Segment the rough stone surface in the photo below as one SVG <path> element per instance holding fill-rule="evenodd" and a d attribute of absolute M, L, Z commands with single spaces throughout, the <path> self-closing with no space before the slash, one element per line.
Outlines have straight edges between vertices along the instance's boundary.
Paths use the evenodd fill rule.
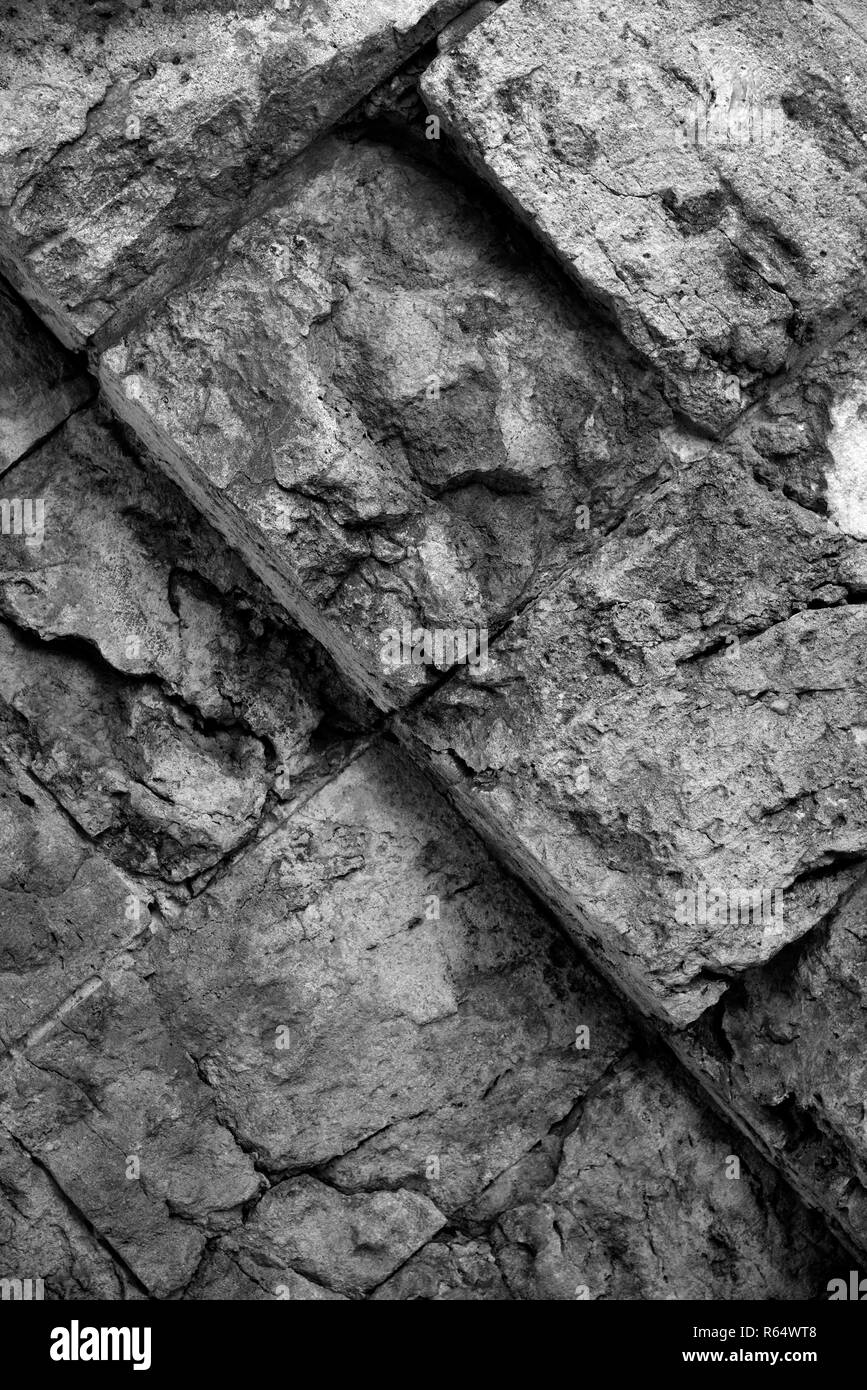
<path fill-rule="evenodd" d="M 512 1296 L 501 1274 L 489 1242 L 484 1239 L 451 1234 L 439 1240 L 433 1240 L 414 1256 L 391 1278 L 383 1282 L 373 1295 L 375 1301 L 510 1301 Z"/>
<path fill-rule="evenodd" d="M 862 21 L 848 25 L 840 7 L 784 2 L 753 8 L 720 0 L 630 0 L 602 5 L 595 0 L 510 0 L 424 75 L 422 94 L 472 163 L 533 228 L 587 294 L 610 311 L 630 341 L 665 373 L 671 402 L 710 431 L 726 430 L 755 391 L 841 316 L 857 310 L 864 283 L 867 49 Z"/>
<path fill-rule="evenodd" d="M 0 1129 L 0 1240 L 3 1249 L 0 1258 L 0 1279 L 43 1280 L 45 1300 L 67 1301 L 73 1299 L 134 1300 L 142 1296 L 123 1268 L 70 1207 L 46 1172 L 37 1167 L 23 1148 L 5 1132 Z"/>
<path fill-rule="evenodd" d="M 0 1123 L 98 1238 L 139 1294 L 165 1298 L 302 1299 L 441 1296 L 441 1284 L 482 1298 L 589 1297 L 658 1297 L 779 1290 L 781 1296 L 818 1297 L 842 1258 L 816 1222 L 775 1191 L 772 1173 L 754 1153 L 744 1159 L 770 1193 L 763 1218 L 755 1211 L 754 1182 L 728 1182 L 724 1159 L 744 1148 L 732 1133 L 681 1098 L 670 1068 L 639 1059 L 634 1030 L 604 986 L 574 961 L 564 942 L 418 777 L 409 780 L 398 748 L 370 748 L 300 806 L 282 808 L 276 828 L 230 863 L 184 910 L 154 920 L 119 952 L 104 943 L 102 964 L 88 988 L 65 1000 L 0 1068 Z M 683 1180 L 691 1195 L 679 1229 L 676 1203 L 631 1217 L 628 1281 L 617 1228 L 595 1233 L 587 1293 L 575 1294 L 575 1242 L 536 1276 L 518 1270 L 526 1245 L 522 1222 L 543 1228 L 568 1172 L 574 1133 L 590 1134 L 608 1183 L 623 1184 L 623 1126 L 646 1132 L 644 1108 L 624 1122 L 621 1076 L 649 1069 L 653 1105 L 703 1157 Z M 424 1271 L 443 1262 L 438 1242 L 455 1244 L 455 1272 L 443 1271 L 432 1294 Z M 708 1229 L 687 1274 L 683 1258 L 698 1210 Z M 635 1173 L 649 1201 L 660 1185 L 649 1152 Z M 719 1260 L 719 1240 L 742 1251 L 739 1276 Z M 94 721 L 109 726 L 114 709 L 94 701 Z M 660 1254 L 656 1219 L 665 1219 L 671 1246 Z M 471 1258 L 459 1247 L 475 1231 L 478 1245 Z M 10 819 L 27 827 L 26 807 L 15 806 Z"/>
<path fill-rule="evenodd" d="M 745 420 L 739 433 L 754 449 L 758 475 L 767 485 L 783 491 L 802 505 L 828 517 L 843 533 L 860 543 L 867 539 L 867 337 L 862 324 L 815 358 L 800 374 L 786 381 Z M 851 593 L 860 600 L 867 589 L 862 545 L 850 547 L 845 581 Z"/>
<path fill-rule="evenodd" d="M 68 1013 L 61 1026 L 0 1072 L 0 1121 L 51 1175 L 66 1196 L 119 1255 L 151 1296 L 168 1297 L 192 1278 L 205 1251 L 207 1239 L 240 1219 L 242 1206 L 257 1194 L 263 1182 L 250 1161 L 216 1119 L 213 1094 L 200 1079 L 153 1001 L 146 958 L 140 971 L 131 957 L 106 972 L 102 987 Z"/>
<path fill-rule="evenodd" d="M 587 508 L 584 525 L 603 526 L 621 514 L 640 483 L 666 460 L 671 415 L 651 381 L 590 319 L 563 303 L 563 286 L 534 269 L 478 202 L 412 156 L 378 144 L 329 141 L 298 160 L 281 206 L 239 231 L 219 264 L 207 267 L 155 316 L 101 358 L 101 380 L 111 402 L 287 605 L 382 706 L 400 703 L 431 674 L 431 666 L 383 666 L 383 634 L 392 627 L 496 629 L 585 537 L 575 510 Z"/>
<path fill-rule="evenodd" d="M 801 1229 L 794 1200 L 768 1188 L 766 1169 L 732 1166 L 739 1156 L 725 1148 L 731 1136 L 680 1090 L 673 1090 L 661 1068 L 622 1070 L 603 1094 L 591 1099 L 565 1144 L 555 1180 L 532 1200 L 519 1202 L 498 1217 L 492 1242 L 501 1271 L 514 1297 L 546 1301 L 585 1297 L 620 1300 L 643 1299 L 651 1282 L 657 1299 L 799 1299 L 810 1295 L 816 1252 L 813 1242 L 821 1224 Z M 794 1217 L 798 1250 L 794 1265 L 790 1264 Z M 691 1234 L 683 1244 L 684 1224 Z"/>
<path fill-rule="evenodd" d="M 22 1039 L 74 993 L 91 987 L 104 960 L 117 954 L 148 930 L 149 912 L 147 902 L 138 900 L 135 885 L 118 874 L 66 820 L 35 782 L 14 765 L 0 759 L 0 847 L 0 1052 Z"/>
<path fill-rule="evenodd" d="M 260 585 L 159 472 L 140 463 L 91 412 L 80 415 L 7 476 L 22 496 L 45 498 L 45 533 L 39 547 L 15 536 L 0 538 L 0 729 L 36 778 L 51 791 L 86 834 L 126 869 L 178 883 L 212 868 L 258 832 L 274 805 L 301 798 L 351 752 L 353 726 L 369 717 L 362 703 L 342 690 L 330 663 L 309 640 L 274 612 Z"/>
<path fill-rule="evenodd" d="M 864 1113 L 867 1084 L 864 1067 L 863 1036 L 867 973 L 865 962 L 865 884 L 863 878 L 812 935 L 784 951 L 767 966 L 748 971 L 721 1002 L 712 1018 L 700 1021 L 679 1039 L 678 1050 L 687 1064 L 711 1079 L 724 1108 L 741 1115 L 768 1155 L 803 1192 L 825 1194 L 825 1206 L 852 1238 L 862 1245 L 867 1235 L 867 1142 L 865 1138 Z"/>
<path fill-rule="evenodd" d="M 464 8 L 464 0 L 327 0 L 311 5 L 304 0 L 157 0 L 149 6 L 80 5 L 77 0 L 40 0 L 6 10 L 0 50 L 0 262 L 66 342 L 78 346 L 119 310 L 153 301 L 191 263 L 261 184 Z"/>
<path fill-rule="evenodd" d="M 863 884 L 825 930 L 806 943 L 794 962 L 781 958 L 779 973 L 762 972 L 745 979 L 743 993 L 728 1004 L 723 1024 L 737 1063 L 744 1068 L 750 1092 L 759 1101 L 772 1106 L 793 1099 L 803 1111 L 813 1114 L 817 1125 L 839 1135 L 854 1156 L 854 1166 L 863 1183 L 867 1177 L 867 1144 L 864 1131 L 865 1077 L 861 1040 L 865 991 L 865 893 Z M 841 1057 L 846 1057 L 846 1069 L 840 1070 Z"/>
<path fill-rule="evenodd" d="M 304 1277 L 337 1293 L 366 1293 L 375 1288 L 443 1226 L 443 1216 L 426 1196 L 410 1191 L 385 1191 L 344 1195 L 307 1174 L 276 1185 L 266 1194 L 244 1231 L 241 1267 L 263 1267 L 272 1273 L 286 1267 L 299 1269 Z M 279 1297 L 280 1283 L 274 1293 Z"/>
<path fill-rule="evenodd" d="M 329 1165 L 330 1180 L 350 1186 L 416 1186 L 448 1213 L 518 1157 L 529 1134 L 543 1136 L 624 1047 L 624 1025 L 597 987 L 572 972 L 555 937 L 469 836 L 451 826 L 448 812 L 418 775 L 407 785 L 406 767 L 395 751 L 371 750 L 331 782 L 188 907 L 159 972 L 166 1008 L 217 1094 L 227 1123 L 270 1173 Z M 575 1029 L 586 1022 L 593 1044 L 585 1053 L 574 1049 Z M 425 1177 L 428 1158 L 437 1156 L 439 1176 Z"/>
<path fill-rule="evenodd" d="M 866 636 L 863 606 L 846 604 L 842 570 L 851 548 L 835 526 L 754 481 L 747 457 L 715 451 L 648 495 L 627 522 L 517 620 L 496 645 L 488 672 L 471 683 L 458 677 L 408 721 L 468 813 L 521 865 L 613 973 L 643 1004 L 677 1023 L 687 1022 L 721 995 L 727 979 L 771 956 L 817 923 L 839 894 L 847 863 L 867 852 L 863 735 L 867 714 L 861 670 Z M 713 894 L 780 890 L 780 913 L 760 921 L 712 903 L 705 922 L 680 912 L 679 895 L 703 887 Z"/>
<path fill-rule="evenodd" d="M 54 0 L 3 16 L 12 108 L 0 140 L 0 251 L 27 300 L 71 342 L 89 337 L 88 375 L 5 289 L 0 296 L 0 354 L 12 407 L 0 409 L 0 963 L 0 1288 L 42 1279 L 47 1297 L 265 1301 L 817 1299 L 867 1251 L 864 1020 L 867 509 L 867 343 L 861 315 L 865 20 L 848 0 L 766 9 L 694 0 L 478 4 L 95 0 L 84 9 Z M 488 633 L 487 663 L 466 670 L 458 653 L 393 668 L 383 639 L 402 631 Z M 97 370 L 114 414 L 86 403 Z M 423 88 L 470 163 L 421 105 L 419 78 Z"/>
<path fill-rule="evenodd" d="M 0 284 L 0 474 L 58 425 L 91 395 L 93 387 L 80 362 L 62 350 L 33 314 L 9 288 Z"/>

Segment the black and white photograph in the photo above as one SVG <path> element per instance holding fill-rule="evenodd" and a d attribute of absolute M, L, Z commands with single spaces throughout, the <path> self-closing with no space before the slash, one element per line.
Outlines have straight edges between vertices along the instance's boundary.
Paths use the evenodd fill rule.
<path fill-rule="evenodd" d="M 867 0 L 3 0 L 0 4 L 0 1324 L 44 1374 L 197 1369 L 188 1329 L 253 1328 L 278 1339 L 312 1326 L 297 1302 L 567 1302 L 561 1333 L 605 1337 L 643 1372 L 715 1362 L 823 1365 L 824 1325 L 856 1332 L 859 1316 L 819 1305 L 867 1301 Z M 320 1346 L 347 1323 L 339 1312 L 313 1314 Z"/>

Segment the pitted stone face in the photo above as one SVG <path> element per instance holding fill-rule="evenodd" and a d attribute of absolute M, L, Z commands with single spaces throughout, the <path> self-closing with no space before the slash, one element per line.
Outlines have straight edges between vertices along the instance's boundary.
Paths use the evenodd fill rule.
<path fill-rule="evenodd" d="M 253 577 L 155 466 L 144 467 L 89 410 L 79 414 L 5 476 L 18 492 L 46 497 L 46 519 L 41 546 L 28 548 L 26 536 L 0 535 L 0 737 L 55 796 L 68 814 L 127 870 L 156 875 L 172 886 L 210 870 L 257 833 L 272 803 L 292 799 L 339 763 L 351 740 L 319 734 L 325 697 L 335 710 L 345 697 L 365 720 L 363 706 L 343 692 L 332 668 L 306 636 L 280 618 Z"/>
<path fill-rule="evenodd" d="M 768 377 L 792 361 L 800 345 L 830 331 L 839 315 L 856 306 L 863 292 L 867 208 L 864 192 L 867 169 L 867 48 L 833 10 L 789 1 L 744 12 L 719 0 L 645 0 L 601 6 L 594 0 L 545 0 L 530 6 L 511 0 L 429 68 L 421 85 L 427 103 L 478 171 L 485 176 L 588 294 L 610 312 L 631 342 L 664 371 L 670 400 L 711 432 L 726 432 Z"/>
<path fill-rule="evenodd" d="M 722 0 L 375 0 L 41 0 L 4 18 L 12 43 L 0 61 L 0 255 L 22 291 L 70 343 L 85 339 L 117 417 L 81 407 L 93 381 L 2 288 L 0 295 L 0 790 L 0 1298 L 23 1284 L 49 1296 L 260 1300 L 816 1299 L 848 1268 L 827 1228 L 867 1251 L 864 1028 L 867 831 L 867 339 L 863 327 L 867 26 L 851 0 L 729 6 Z M 458 159 L 449 132 L 501 197 L 501 206 Z M 677 1058 L 726 1118 L 710 1113 Z M 517 879 L 541 894 L 574 944 Z"/>
<path fill-rule="evenodd" d="M 222 222 L 238 214 L 252 192 L 465 8 L 464 0 L 343 0 L 309 4 L 299 0 L 239 0 L 217 5 L 191 0 L 178 4 L 83 6 L 75 0 L 47 0 L 9 10 L 0 62 L 0 260 L 11 279 L 29 296 L 66 343 L 79 345 L 131 302 L 151 302 L 199 256 Z"/>
<path fill-rule="evenodd" d="M 563 292 L 512 246 L 481 205 L 420 161 L 380 144 L 328 140 L 297 160 L 277 207 L 243 227 L 220 257 L 101 358 L 101 381 L 115 408 L 247 558 L 282 602 L 331 649 L 339 663 L 385 708 L 402 703 L 432 676 L 423 663 L 382 661 L 388 635 L 409 628 L 412 646 L 456 629 L 489 636 L 571 555 L 586 548 L 588 532 L 614 523 L 644 480 L 672 462 L 665 436 L 673 418 L 651 376 L 632 360 L 612 333 L 566 302 Z"/>
<path fill-rule="evenodd" d="M 681 1090 L 670 1064 L 644 1056 L 618 1003 L 565 949 L 559 935 L 422 782 L 408 777 L 399 752 L 380 746 L 358 759 L 203 892 L 179 919 L 100 959 L 96 978 L 0 1069 L 0 1134 L 38 1161 L 36 1182 L 12 1168 L 0 1146 L 0 1212 L 8 1249 L 27 1250 L 26 1233 L 5 1209 L 14 1170 L 15 1211 L 35 1202 L 44 1170 L 96 1232 L 105 1230 L 140 1290 L 155 1297 L 308 1299 L 410 1296 L 438 1270 L 437 1299 L 468 1283 L 473 1297 L 507 1292 L 493 1275 L 500 1259 L 514 1297 L 599 1298 L 667 1292 L 814 1294 L 833 1248 L 756 1155 L 745 1155 L 733 1133 Z M 480 1234 L 470 1250 L 454 1237 L 452 1222 L 472 1222 Z M 720 1230 L 740 1253 L 735 1263 L 718 1261 Z"/>
<path fill-rule="evenodd" d="M 769 960 L 816 925 L 851 883 L 846 870 L 867 854 L 866 762 L 861 730 L 867 717 L 867 692 L 861 671 L 867 635 L 863 606 L 845 605 L 844 564 L 854 545 L 826 520 L 758 486 L 738 454 L 718 450 L 697 461 L 523 613 L 493 648 L 486 677 L 449 684 L 405 723 L 411 747 L 422 747 L 468 815 L 498 841 L 640 1005 L 682 1027 L 720 997 L 731 977 Z"/>

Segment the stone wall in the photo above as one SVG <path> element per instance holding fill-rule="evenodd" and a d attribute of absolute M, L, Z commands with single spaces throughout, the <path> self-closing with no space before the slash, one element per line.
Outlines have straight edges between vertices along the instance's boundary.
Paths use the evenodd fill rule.
<path fill-rule="evenodd" d="M 461 0 L 33 0 L 0 20 L 0 732 L 0 1277 L 42 1278 L 51 1299 L 816 1300 L 867 1251 L 867 879 L 867 684 L 867 351 L 861 305 L 867 237 L 867 24 L 853 4 L 722 5 L 721 0 L 517 0 L 469 5 Z"/>

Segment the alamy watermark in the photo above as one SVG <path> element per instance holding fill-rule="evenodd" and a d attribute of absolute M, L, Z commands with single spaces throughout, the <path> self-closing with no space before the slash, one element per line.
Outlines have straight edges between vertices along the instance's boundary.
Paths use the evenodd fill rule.
<path fill-rule="evenodd" d="M 131 1362 L 133 1371 L 148 1370 L 151 1365 L 151 1343 L 152 1333 L 150 1327 L 105 1327 L 81 1326 L 77 1319 L 73 1319 L 69 1327 L 57 1326 L 51 1332 L 50 1358 L 56 1362 L 94 1361 Z"/>
<path fill-rule="evenodd" d="M 836 1278 L 829 1281 L 826 1287 L 829 1295 L 828 1301 L 867 1301 L 867 1278 L 861 1278 L 858 1271 L 849 1271 L 848 1285 L 846 1280 L 842 1278 Z"/>
<path fill-rule="evenodd" d="M 763 887 L 720 890 L 701 883 L 697 888 L 678 890 L 675 894 L 675 921 L 681 925 L 694 925 L 753 924 L 767 926 L 780 926 L 783 921 L 783 891 L 780 887 L 767 888 Z"/>
<path fill-rule="evenodd" d="M 45 525 L 45 498 L 31 499 L 12 498 L 0 500 L 0 535 L 5 536 L 24 536 L 26 545 L 38 548 L 43 544 Z"/>
<path fill-rule="evenodd" d="M 701 93 L 692 101 L 683 123 L 686 142 L 702 148 L 718 145 L 742 146 L 773 143 L 782 136 L 787 120 L 779 100 L 762 94 L 761 75 L 744 66 L 734 69 L 727 66 L 713 68 L 705 79 Z"/>
<path fill-rule="evenodd" d="M 488 628 L 414 628 L 407 622 L 400 628 L 388 628 L 381 633 L 381 662 L 384 669 L 390 671 L 406 665 L 430 665 L 441 671 L 446 671 L 457 665 L 467 665 L 471 671 L 483 673 L 488 669 Z"/>
<path fill-rule="evenodd" d="M 18 1277 L 11 1278 L 0 1278 L 0 1301 L 41 1301 L 45 1299 L 44 1282 L 43 1277 L 23 1279 Z"/>

